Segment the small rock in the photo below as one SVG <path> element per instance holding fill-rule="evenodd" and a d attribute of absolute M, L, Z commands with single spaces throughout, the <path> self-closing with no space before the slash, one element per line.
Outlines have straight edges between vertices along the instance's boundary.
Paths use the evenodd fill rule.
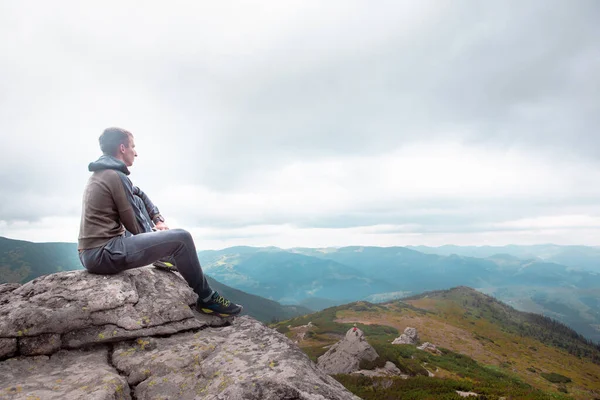
<path fill-rule="evenodd" d="M 440 355 L 442 354 L 440 350 L 433 344 L 428 342 L 426 342 L 416 348 L 418 349 L 426 351 L 427 351 L 433 354 Z"/>
<path fill-rule="evenodd" d="M 469 397 L 474 396 L 476 397 L 480 395 L 478 394 L 473 392 L 469 392 L 459 391 L 457 389 L 456 393 L 462 397 Z"/>

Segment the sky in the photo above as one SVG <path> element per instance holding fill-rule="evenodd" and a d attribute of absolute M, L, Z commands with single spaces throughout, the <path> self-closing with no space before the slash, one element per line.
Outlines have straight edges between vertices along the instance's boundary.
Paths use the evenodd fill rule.
<path fill-rule="evenodd" d="M 92 2 L 0 1 L 0 236 L 38 242 L 77 242 L 83 189 L 90 174 L 86 165 L 100 156 L 98 138 L 106 127 L 119 126 L 134 133 L 138 156 L 129 177 L 156 203 L 171 228 L 185 228 L 193 234 L 198 250 L 219 249 L 235 245 L 292 247 L 441 245 L 570 244 L 600 246 L 600 2 L 594 0 L 462 1 L 248 1 Z"/>

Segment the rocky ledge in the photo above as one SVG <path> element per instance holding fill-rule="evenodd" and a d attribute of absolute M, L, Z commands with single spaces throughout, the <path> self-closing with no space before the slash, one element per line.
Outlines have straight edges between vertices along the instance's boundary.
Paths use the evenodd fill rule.
<path fill-rule="evenodd" d="M 233 322 L 197 315 L 188 305 L 195 303 L 195 295 L 179 275 L 146 267 L 111 276 L 99 276 L 80 271 L 58 273 L 38 278 L 24 285 L 0 284 L 0 399 L 11 399 L 287 399 L 357 399 L 340 384 L 320 370 L 289 339 L 248 316 L 237 317 Z"/>

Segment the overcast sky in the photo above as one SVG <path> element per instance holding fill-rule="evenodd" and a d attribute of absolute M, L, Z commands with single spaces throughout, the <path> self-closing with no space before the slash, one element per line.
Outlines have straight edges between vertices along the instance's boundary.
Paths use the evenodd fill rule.
<path fill-rule="evenodd" d="M 600 245 L 600 1 L 554 1 L 251 1 L 95 2 L 39 1 L 0 1 L 0 236 L 33 241 L 76 241 L 88 163 L 100 155 L 97 138 L 107 126 L 121 126 L 134 134 L 139 155 L 129 177 L 156 202 L 170 226 L 191 230 L 200 249 L 217 249 L 234 245 L 312 247 L 355 245 L 487 245 L 546 243 Z"/>

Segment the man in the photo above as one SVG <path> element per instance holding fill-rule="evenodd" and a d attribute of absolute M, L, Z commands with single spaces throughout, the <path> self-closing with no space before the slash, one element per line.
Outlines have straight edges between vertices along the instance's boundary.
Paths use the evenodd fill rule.
<path fill-rule="evenodd" d="M 99 138 L 100 146 L 103 154 L 97 161 L 90 163 L 88 169 L 93 172 L 84 190 L 81 221 L 78 241 L 79 257 L 84 267 L 91 273 L 104 274 L 115 274 L 125 270 L 144 266 L 166 259 L 173 260 L 178 270 L 198 296 L 196 309 L 203 313 L 224 316 L 238 315 L 242 310 L 242 306 L 232 303 L 211 289 L 202 271 L 193 240 L 189 232 L 181 229 L 169 229 L 159 211 L 145 194 L 130 182 L 128 167 L 132 166 L 137 155 L 133 135 L 122 128 L 107 128 Z M 152 231 L 152 223 L 157 231 Z"/>

